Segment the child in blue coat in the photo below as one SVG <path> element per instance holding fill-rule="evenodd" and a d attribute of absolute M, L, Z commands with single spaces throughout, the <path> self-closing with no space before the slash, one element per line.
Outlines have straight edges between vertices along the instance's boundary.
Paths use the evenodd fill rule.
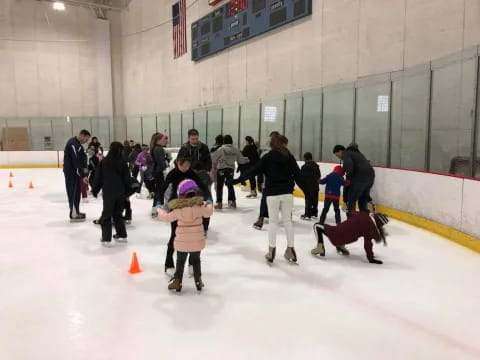
<path fill-rule="evenodd" d="M 320 184 L 326 184 L 325 192 L 325 196 L 324 207 L 320 217 L 319 224 L 324 225 L 326 217 L 332 203 L 334 208 L 336 224 L 341 223 L 341 216 L 339 204 L 340 196 L 340 190 L 343 185 L 345 185 L 344 174 L 344 169 L 340 166 L 336 166 L 333 171 L 333 172 L 326 176 L 324 179 L 320 180 Z"/>

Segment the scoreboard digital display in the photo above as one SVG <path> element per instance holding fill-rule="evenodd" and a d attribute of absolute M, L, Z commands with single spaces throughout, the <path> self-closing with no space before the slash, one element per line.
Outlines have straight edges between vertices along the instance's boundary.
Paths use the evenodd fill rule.
<path fill-rule="evenodd" d="M 231 0 L 228 3 L 218 8 L 209 14 L 203 17 L 191 25 L 191 34 L 192 60 L 197 61 L 223 50 L 224 49 L 296 20 L 312 14 L 312 0 Z"/>

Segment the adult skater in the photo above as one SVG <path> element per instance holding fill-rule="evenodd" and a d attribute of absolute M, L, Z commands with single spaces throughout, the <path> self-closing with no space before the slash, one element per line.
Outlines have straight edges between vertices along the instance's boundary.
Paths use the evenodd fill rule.
<path fill-rule="evenodd" d="M 127 242 L 127 234 L 124 219 L 122 215 L 125 208 L 125 202 L 129 194 L 131 182 L 130 175 L 127 163 L 123 160 L 123 145 L 119 142 L 112 142 L 107 155 L 100 163 L 96 172 L 95 178 L 92 191 L 96 198 L 101 189 L 103 193 L 103 209 L 100 221 L 102 232 L 101 242 L 103 246 L 109 247 L 112 239 L 112 217 L 113 219 L 116 233 L 113 237 L 117 242 Z"/>
<path fill-rule="evenodd" d="M 260 230 L 262 229 L 265 221 L 265 219 L 269 217 L 267 204 L 266 200 L 266 196 L 263 190 L 265 183 L 264 174 L 259 172 L 258 177 L 258 182 L 257 187 L 258 185 L 259 190 L 262 194 L 259 211 L 259 216 L 257 220 L 253 225 L 254 229 Z M 266 149 L 261 149 L 259 152 L 259 157 L 260 159 L 270 152 L 270 148 Z M 268 141 L 269 146 L 271 139 L 273 136 L 278 136 L 281 134 L 276 131 L 272 131 L 269 136 Z"/>
<path fill-rule="evenodd" d="M 254 140 L 251 136 L 245 136 L 245 145 L 242 151 L 243 156 L 249 159 L 249 163 L 244 165 L 244 172 L 248 171 L 251 168 L 258 162 L 259 158 L 259 152 Z M 257 186 L 256 177 L 254 176 L 248 179 L 250 184 L 250 194 L 246 198 L 257 198 Z"/>
<path fill-rule="evenodd" d="M 160 203 L 160 189 L 164 181 L 164 172 L 167 168 L 166 155 L 165 151 L 165 147 L 168 141 L 168 137 L 161 133 L 157 133 L 152 139 L 150 146 L 150 152 L 152 160 L 154 165 L 153 170 L 153 175 L 155 179 L 155 195 L 153 200 L 152 211 L 152 216 L 156 217 L 157 213 L 156 205 Z"/>
<path fill-rule="evenodd" d="M 387 216 L 381 213 L 369 214 L 365 212 L 354 212 L 347 220 L 335 226 L 325 225 L 318 223 L 314 225 L 314 231 L 318 246 L 310 251 L 314 255 L 325 256 L 325 251 L 323 235 L 325 235 L 337 249 L 337 252 L 345 256 L 350 254 L 344 245 L 357 241 L 360 237 L 364 237 L 364 247 L 368 261 L 373 264 L 383 264 L 382 261 L 375 259 L 373 251 L 372 239 L 377 243 L 383 242 L 386 245 L 386 235 L 383 227 L 387 224 L 389 220 Z"/>
<path fill-rule="evenodd" d="M 69 216 L 71 222 L 78 222 L 85 221 L 86 215 L 80 212 L 79 206 L 80 202 L 80 180 L 88 184 L 87 172 L 86 168 L 87 158 L 84 149 L 82 145 L 88 142 L 91 136 L 88 130 L 81 130 L 78 135 L 68 140 L 64 150 L 64 164 L 63 168 L 70 211 Z"/>
<path fill-rule="evenodd" d="M 243 180 L 260 173 L 265 173 L 265 187 L 263 193 L 265 194 L 268 207 L 270 225 L 269 230 L 269 250 L 265 257 L 269 263 L 273 263 L 276 253 L 276 240 L 279 224 L 279 214 L 281 213 L 283 222 L 287 237 L 287 247 L 284 256 L 288 261 L 296 262 L 297 258 L 294 246 L 294 237 L 292 217 L 293 205 L 293 192 L 296 181 L 302 188 L 300 170 L 295 159 L 288 149 L 288 139 L 282 135 L 272 136 L 270 142 L 271 150 L 264 156 L 260 160 L 253 168 L 246 172 L 244 176 L 233 181 L 233 183 L 238 183 Z"/>
<path fill-rule="evenodd" d="M 358 200 L 359 210 L 368 213 L 368 204 L 370 197 L 370 192 L 375 180 L 375 172 L 369 161 L 365 157 L 358 149 L 355 143 L 346 148 L 341 145 L 336 145 L 333 150 L 333 152 L 343 163 L 343 168 L 350 183 L 348 191 L 347 208 L 347 216 L 350 216 L 355 211 L 357 202 Z"/>
<path fill-rule="evenodd" d="M 191 168 L 198 176 L 203 184 L 210 189 L 212 182 L 210 176 L 210 172 L 212 168 L 212 162 L 210 153 L 207 145 L 204 144 L 199 141 L 199 133 L 197 129 L 190 129 L 188 132 L 188 142 L 183 145 L 179 151 L 178 156 L 180 158 L 191 158 Z M 205 218 L 203 222 L 204 228 L 207 233 L 208 229 L 210 218 Z"/>
<path fill-rule="evenodd" d="M 216 184 L 216 194 L 217 198 L 215 209 L 220 210 L 222 209 L 223 193 L 223 188 L 227 181 L 228 180 L 232 180 L 234 176 L 235 165 L 236 161 L 240 165 L 247 164 L 250 160 L 243 156 L 239 150 L 233 146 L 233 140 L 231 135 L 225 135 L 223 141 L 224 145 L 214 152 L 212 158 L 213 167 L 217 169 Z M 228 193 L 228 207 L 232 209 L 236 209 L 236 197 L 234 188 L 232 184 L 227 183 Z"/>

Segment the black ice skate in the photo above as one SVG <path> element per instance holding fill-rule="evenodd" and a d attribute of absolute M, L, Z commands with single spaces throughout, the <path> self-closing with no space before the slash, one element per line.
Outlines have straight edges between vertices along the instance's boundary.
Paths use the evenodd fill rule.
<path fill-rule="evenodd" d="M 313 218 L 305 214 L 301 215 L 300 217 L 302 220 L 311 221 L 312 219 Z"/>
<path fill-rule="evenodd" d="M 259 217 L 257 221 L 253 224 L 253 227 L 258 230 L 262 230 L 263 225 L 264 223 L 264 219 L 263 217 Z"/>
<path fill-rule="evenodd" d="M 195 284 L 197 291 L 201 292 L 204 286 L 204 282 L 203 284 L 201 277 L 197 277 L 199 278 L 195 279 Z"/>
<path fill-rule="evenodd" d="M 121 243 L 126 243 L 128 242 L 127 237 L 128 236 L 121 236 L 117 234 L 115 234 L 114 236 L 113 234 L 113 239 L 118 242 Z"/>
<path fill-rule="evenodd" d="M 344 247 L 346 246 L 337 246 L 336 249 L 337 249 L 337 253 L 344 256 L 348 256 L 350 255 L 349 251 Z"/>

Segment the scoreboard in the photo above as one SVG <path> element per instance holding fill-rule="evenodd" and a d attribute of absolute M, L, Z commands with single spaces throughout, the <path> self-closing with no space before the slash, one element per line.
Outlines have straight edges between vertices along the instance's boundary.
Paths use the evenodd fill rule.
<path fill-rule="evenodd" d="M 232 0 L 195 22 L 191 24 L 192 56 L 192 60 L 197 61 L 224 49 L 296 20 L 312 14 L 312 0 Z"/>

